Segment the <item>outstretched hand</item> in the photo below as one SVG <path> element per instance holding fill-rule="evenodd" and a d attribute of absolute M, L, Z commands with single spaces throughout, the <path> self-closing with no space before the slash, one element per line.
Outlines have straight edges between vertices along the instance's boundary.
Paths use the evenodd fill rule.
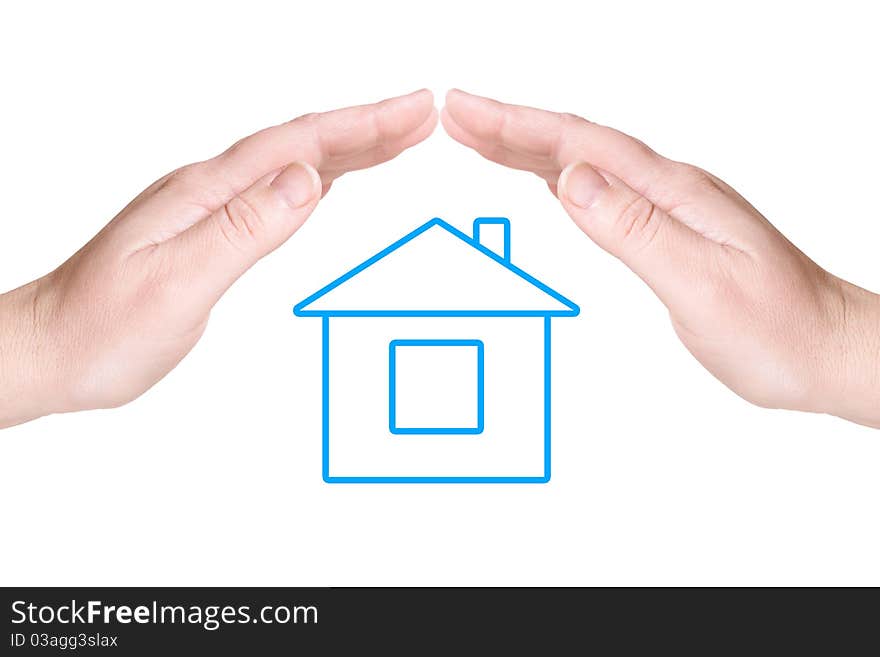
<path fill-rule="evenodd" d="M 282 244 L 303 224 L 334 180 L 346 172 L 383 163 L 429 136 L 438 121 L 431 92 L 424 90 L 375 104 L 306 115 L 247 137 L 216 157 L 175 170 L 146 189 L 85 246 L 51 274 L 0 297 L 0 336 L 9 336 L 0 348 L 0 428 L 50 413 L 121 405 L 139 396 L 171 370 L 192 349 L 205 328 L 211 308 L 230 285 L 255 262 Z"/>
<path fill-rule="evenodd" d="M 828 273 L 804 255 L 729 185 L 699 168 L 664 158 L 633 137 L 573 115 L 511 105 L 453 90 L 449 93 L 440 119 L 449 135 L 490 160 L 512 168 L 531 171 L 544 179 L 577 225 L 600 246 L 621 260 L 646 282 L 668 308 L 674 328 L 686 347 L 710 372 L 745 399 L 762 406 L 830 413 L 880 428 L 880 298 Z"/>

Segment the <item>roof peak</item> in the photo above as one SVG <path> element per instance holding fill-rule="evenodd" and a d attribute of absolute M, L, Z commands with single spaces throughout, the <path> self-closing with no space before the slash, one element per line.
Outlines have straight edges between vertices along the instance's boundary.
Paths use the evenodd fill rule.
<path fill-rule="evenodd" d="M 501 217 L 481 217 L 474 221 L 474 236 L 469 236 L 439 217 L 434 217 L 297 304 L 293 312 L 299 316 L 576 316 L 579 312 L 578 306 L 542 282 L 511 263 L 509 259 L 510 224 L 508 219 Z M 363 294 L 345 299 L 336 299 L 336 303 L 316 303 L 320 300 L 328 302 L 327 296 L 384 259 L 429 231 L 436 226 L 454 238 L 506 270 L 505 280 L 497 281 L 511 287 L 519 286 L 518 294 L 487 294 L 466 275 L 486 276 L 485 259 L 466 258 L 471 270 L 482 268 L 480 272 L 472 271 L 462 272 L 463 279 L 453 286 L 461 296 L 472 298 L 459 300 L 449 294 L 439 294 L 438 272 L 431 270 L 443 269 L 444 276 L 449 276 L 448 257 L 444 260 L 429 251 L 409 263 L 412 269 L 429 270 L 428 275 L 422 274 L 420 282 L 443 299 L 438 299 L 433 308 L 422 295 L 413 295 L 413 289 L 405 284 L 411 279 L 418 279 L 411 270 L 405 270 L 406 276 L 394 275 L 385 277 L 380 283 L 386 287 L 393 286 L 399 288 L 397 298 L 377 300 L 375 306 L 366 305 L 369 288 L 361 285 Z M 502 256 L 479 242 L 480 227 L 488 224 L 500 224 L 504 230 Z M 518 296 L 519 306 L 501 303 L 506 295 L 514 305 Z M 543 293 L 539 296 L 532 293 L 523 294 L 527 287 Z M 455 258 L 457 274 L 462 267 L 462 258 Z M 419 307 L 407 307 L 405 296 Z M 521 279 L 514 285 L 509 274 Z M 478 303 L 474 296 L 482 296 L 482 304 Z"/>

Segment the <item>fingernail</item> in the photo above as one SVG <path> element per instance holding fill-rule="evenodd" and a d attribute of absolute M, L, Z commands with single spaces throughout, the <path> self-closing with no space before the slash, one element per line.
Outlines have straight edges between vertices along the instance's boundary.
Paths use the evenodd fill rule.
<path fill-rule="evenodd" d="M 291 208 L 298 208 L 306 205 L 320 193 L 321 186 L 320 177 L 313 167 L 305 163 L 297 162 L 288 166 L 271 182 L 270 186 L 276 189 Z"/>
<path fill-rule="evenodd" d="M 596 202 L 608 185 L 607 181 L 592 167 L 583 162 L 567 166 L 559 178 L 558 188 L 571 203 L 582 208 L 589 208 Z"/>

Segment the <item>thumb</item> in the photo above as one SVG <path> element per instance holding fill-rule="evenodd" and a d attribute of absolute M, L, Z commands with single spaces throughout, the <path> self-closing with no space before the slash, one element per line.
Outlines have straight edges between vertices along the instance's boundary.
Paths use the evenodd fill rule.
<path fill-rule="evenodd" d="M 298 162 L 264 177 L 217 209 L 207 218 L 195 224 L 173 239 L 168 245 L 175 251 L 172 257 L 188 270 L 187 278 L 195 288 L 203 287 L 205 292 L 219 297 L 230 285 L 257 261 L 283 244 L 307 219 L 321 198 L 322 186 L 320 176 L 312 166 L 306 163 Z"/>
<path fill-rule="evenodd" d="M 669 214 L 610 174 L 602 172 L 583 162 L 577 162 L 566 167 L 561 174 L 557 186 L 557 194 L 564 208 L 579 227 L 602 248 L 618 258 L 644 280 L 668 306 L 692 285 L 696 271 L 701 267 L 709 244 L 702 236 L 673 218 Z"/>

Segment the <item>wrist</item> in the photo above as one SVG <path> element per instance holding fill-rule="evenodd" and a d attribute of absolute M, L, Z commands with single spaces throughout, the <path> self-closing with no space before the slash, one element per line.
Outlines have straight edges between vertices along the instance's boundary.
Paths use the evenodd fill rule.
<path fill-rule="evenodd" d="M 51 335 L 58 329 L 54 325 L 54 293 L 51 274 L 0 296 L 0 429 L 63 410 L 63 389 L 60 354 Z"/>
<path fill-rule="evenodd" d="M 840 279 L 832 278 L 832 284 L 837 300 L 833 324 L 825 356 L 828 362 L 822 388 L 822 397 L 816 410 L 838 416 L 848 420 L 880 429 L 880 296 Z"/>

